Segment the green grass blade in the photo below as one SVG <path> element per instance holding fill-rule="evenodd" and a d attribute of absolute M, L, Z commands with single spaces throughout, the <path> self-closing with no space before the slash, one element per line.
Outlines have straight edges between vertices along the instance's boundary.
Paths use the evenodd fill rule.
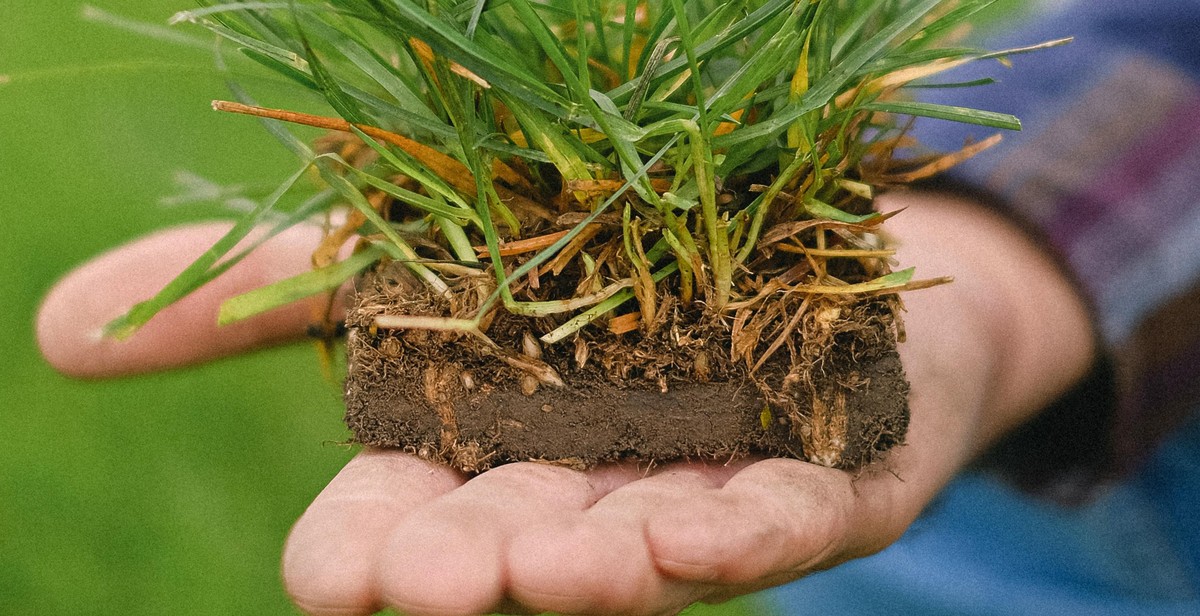
<path fill-rule="evenodd" d="M 427 124 L 442 122 L 417 95 L 419 89 L 416 84 L 402 77 L 399 70 L 389 65 L 373 50 L 347 33 L 344 26 L 340 29 L 315 18 L 303 19 L 304 28 L 334 49 L 352 66 L 388 93 L 408 116 L 405 120 L 407 124 L 428 129 Z"/>
<path fill-rule="evenodd" d="M 715 116 L 724 116 L 746 105 L 747 94 L 756 94 L 762 85 L 775 77 L 786 66 L 795 62 L 803 41 L 793 33 L 785 32 L 767 40 L 759 50 L 751 55 L 711 94 L 707 103 Z"/>
<path fill-rule="evenodd" d="M 547 121 L 537 111 L 525 108 L 520 102 L 500 96 L 520 124 L 529 144 L 544 153 L 566 181 L 591 179 L 592 175 L 584 159 L 579 153 L 577 148 L 587 148 L 576 137 Z"/>
<path fill-rule="evenodd" d="M 696 117 L 702 131 L 709 131 L 706 98 L 700 64 L 696 51 L 697 42 L 687 16 L 687 11 L 682 0 L 670 0 L 670 4 L 676 23 L 676 27 L 687 64 L 690 82 L 691 82 L 696 103 Z M 698 165 L 700 161 L 693 161 Z"/>
<path fill-rule="evenodd" d="M 657 206 L 659 199 L 645 174 L 638 171 L 643 165 L 635 144 L 646 136 L 646 132 L 623 118 L 615 104 L 602 93 L 592 90 L 591 96 L 594 119 L 599 126 L 602 133 L 606 135 L 620 162 L 623 175 L 642 199 L 651 204 Z"/>
<path fill-rule="evenodd" d="M 349 165 L 337 155 L 327 154 L 316 158 L 314 162 L 323 179 L 335 190 L 343 196 L 353 207 L 361 212 L 391 243 L 393 254 L 431 287 L 436 293 L 443 294 L 448 291 L 448 287 L 444 281 L 421 263 L 421 258 L 415 251 L 370 204 L 357 188 L 346 178 L 332 171 L 331 163 Z"/>
<path fill-rule="evenodd" d="M 836 295 L 854 295 L 870 293 L 877 293 L 902 287 L 909 283 L 914 276 L 915 268 L 909 268 L 904 270 L 891 273 L 865 282 L 846 285 L 801 285 L 796 289 L 801 292 Z"/>
<path fill-rule="evenodd" d="M 958 82 L 934 83 L 909 83 L 904 86 L 905 89 L 946 89 L 975 87 L 994 84 L 997 81 L 993 78 L 988 77 L 968 81 Z"/>
<path fill-rule="evenodd" d="M 245 35 L 279 47 L 289 47 L 294 41 L 294 32 L 280 20 L 275 18 L 270 11 L 251 11 L 220 12 L 211 14 L 214 19 Z M 217 5 L 207 0 L 198 0 L 198 4 L 207 7 L 213 7 Z M 297 10 L 306 9 L 304 5 L 296 5 Z M 288 3 L 290 8 L 296 3 Z"/>
<path fill-rule="evenodd" d="M 521 22 L 558 70 L 563 78 L 574 101 L 579 102 L 585 101 L 588 89 L 582 80 L 561 42 L 527 0 L 509 0 L 509 3 L 516 12 Z"/>
<path fill-rule="evenodd" d="M 251 233 L 267 212 L 276 206 L 279 202 L 307 172 L 312 163 L 308 163 L 282 183 L 274 192 L 238 221 L 227 233 L 154 296 L 133 306 L 128 312 L 104 326 L 104 335 L 120 339 L 127 339 L 163 309 L 193 292 L 227 269 L 233 263 L 228 263 L 222 268 L 217 268 L 218 262 Z"/>
<path fill-rule="evenodd" d="M 299 35 L 313 78 L 329 103 L 343 118 L 354 124 L 376 125 L 378 123 L 372 115 L 363 111 L 358 102 L 348 95 L 339 84 L 337 79 L 328 71 L 311 46 L 305 34 L 302 31 Z"/>
<path fill-rule="evenodd" d="M 575 107 L 551 89 L 539 78 L 518 69 L 515 63 L 499 56 L 427 12 L 407 2 L 387 2 L 383 0 L 370 0 L 370 4 L 378 11 L 378 18 L 370 21 L 380 28 L 406 40 L 412 36 L 423 41 L 444 58 L 459 64 L 499 89 L 511 94 L 558 117 L 565 118 L 574 114 Z"/>
<path fill-rule="evenodd" d="M 469 223 L 480 224 L 479 216 L 472 210 L 446 205 L 426 196 L 405 189 L 390 182 L 352 166 L 347 165 L 346 169 L 365 183 L 393 197 L 402 202 L 431 214 L 445 218 L 460 226 Z"/>
<path fill-rule="evenodd" d="M 319 87 L 308 73 L 298 70 L 291 64 L 281 61 L 274 57 L 262 53 L 252 48 L 243 47 L 239 49 L 242 54 L 261 65 L 309 89 L 319 91 Z"/>
<path fill-rule="evenodd" d="M 632 52 L 633 44 L 636 32 L 636 20 L 628 17 L 636 15 L 639 0 L 624 0 L 624 14 L 626 17 L 622 26 L 622 44 L 621 69 L 618 73 L 624 78 L 628 78 L 632 61 Z"/>
<path fill-rule="evenodd" d="M 836 60 L 834 48 L 836 39 L 836 23 L 839 17 L 836 5 L 826 2 L 822 2 L 817 5 L 813 15 L 809 31 L 808 79 L 810 83 L 820 82 L 830 70 Z"/>
<path fill-rule="evenodd" d="M 785 106 L 763 122 L 733 132 L 714 141 L 714 148 L 728 148 L 749 142 L 761 142 L 781 133 L 807 113 L 825 106 L 844 88 L 846 83 L 865 65 L 879 55 L 901 34 L 910 28 L 939 4 L 943 0 L 920 0 L 915 2 L 866 42 L 848 51 L 847 55 L 822 78 L 811 87 L 798 102 Z"/>
<path fill-rule="evenodd" d="M 240 321 L 314 295 L 334 290 L 388 253 L 376 245 L 370 245 L 347 259 L 329 266 L 304 273 L 254 290 L 227 300 L 221 304 L 217 323 L 223 326 Z"/>
<path fill-rule="evenodd" d="M 414 158 L 400 149 L 393 150 L 386 147 L 356 127 L 352 127 L 353 132 L 380 155 L 382 159 L 399 172 L 411 177 L 432 193 L 440 196 L 456 204 L 463 209 L 472 209 L 462 196 L 443 179 L 430 172 Z"/>
<path fill-rule="evenodd" d="M 299 54 L 290 50 L 259 40 L 232 29 L 224 25 L 208 19 L 200 19 L 195 22 L 218 35 L 238 45 L 254 50 L 263 55 L 274 59 L 290 66 L 294 69 L 303 73 L 311 75 L 307 61 Z"/>
<path fill-rule="evenodd" d="M 842 22 L 840 29 L 840 34 L 833 43 L 830 56 L 833 62 L 843 58 L 845 50 L 852 48 L 867 37 L 868 24 L 879 15 L 872 9 L 871 3 L 855 3 L 850 12 L 841 15 Z"/>
<path fill-rule="evenodd" d="M 602 55 L 602 62 L 611 67 L 615 62 L 613 46 L 608 41 L 608 32 L 603 15 L 601 13 L 603 3 L 590 0 L 575 0 L 577 14 L 582 12 L 581 8 L 586 7 L 588 15 L 596 37 L 596 43 Z M 577 28 L 580 33 L 586 33 L 582 20 L 576 19 L 580 22 Z"/>
<path fill-rule="evenodd" d="M 774 31 L 763 26 L 794 5 L 794 0 L 770 0 L 718 35 L 708 39 L 695 46 L 696 59 L 703 60 L 762 31 Z M 654 75 L 654 83 L 660 83 L 667 78 L 676 75 L 686 68 L 688 61 L 686 57 L 677 57 L 661 65 Z M 633 82 L 628 82 L 608 93 L 609 97 L 616 101 L 624 101 L 636 87 Z"/>
<path fill-rule="evenodd" d="M 879 214 L 875 212 L 863 215 L 857 215 L 851 214 L 814 198 L 809 198 L 804 201 L 804 206 L 805 210 L 816 218 L 827 219 L 842 222 L 856 224 L 870 220 L 879 216 Z"/>
<path fill-rule="evenodd" d="M 541 341 L 547 344 L 553 344 L 561 341 L 578 331 L 598 318 L 619 307 L 635 297 L 633 289 L 622 289 L 606 300 L 597 304 L 569 320 L 562 325 L 541 337 Z M 678 262 L 672 262 L 651 275 L 652 280 L 657 283 L 679 270 Z"/>
<path fill-rule="evenodd" d="M 947 120 L 963 123 L 1016 131 L 1021 129 L 1021 122 L 1014 115 L 961 107 L 920 102 L 889 101 L 866 103 L 861 107 L 867 110 Z"/>
<path fill-rule="evenodd" d="M 474 5 L 472 8 L 466 29 L 466 34 L 468 38 L 474 38 L 475 33 L 484 10 L 489 0 L 475 0 Z"/>

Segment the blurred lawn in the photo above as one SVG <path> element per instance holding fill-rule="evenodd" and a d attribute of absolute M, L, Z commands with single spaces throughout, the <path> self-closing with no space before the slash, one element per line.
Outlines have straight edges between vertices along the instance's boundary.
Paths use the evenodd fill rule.
<path fill-rule="evenodd" d="M 278 579 L 278 552 L 290 524 L 352 452 L 323 443 L 344 438 L 337 388 L 321 380 L 312 352 L 304 346 L 267 352 L 186 371 L 106 383 L 78 383 L 57 375 L 40 360 L 33 342 L 32 321 L 37 304 L 54 280 L 85 259 L 144 232 L 214 212 L 162 208 L 157 200 L 176 191 L 171 179 L 176 170 L 193 170 L 220 182 L 276 180 L 295 165 L 271 139 L 209 111 L 208 101 L 224 93 L 206 52 L 160 43 L 79 19 L 80 7 L 71 1 L 7 6 L 0 27 L 0 73 L 13 76 L 0 90 L 0 206 L 4 215 L 0 293 L 9 307 L 0 317 L 7 335 L 0 369 L 0 597 L 0 614 L 293 614 Z M 99 4 L 108 10 L 161 23 L 187 0 L 120 0 Z M 160 65 L 133 71 L 82 69 L 139 59 Z"/>
<path fill-rule="evenodd" d="M 209 100 L 228 96 L 205 51 L 159 42 L 79 19 L 80 6 L 68 1 L 8 6 L 0 23 L 0 74 L 13 76 L 0 90 L 0 205 L 4 228 L 0 245 L 0 295 L 9 303 L 0 320 L 6 336 L 0 372 L 0 614 L 292 614 L 278 578 L 279 551 L 291 522 L 353 452 L 327 443 L 345 438 L 338 388 L 322 380 L 313 351 L 304 346 L 269 351 L 193 369 L 114 382 L 80 383 L 57 375 L 41 361 L 33 342 L 32 320 L 38 303 L 55 279 L 89 257 L 153 229 L 215 214 L 213 210 L 163 208 L 158 200 L 177 191 L 170 180 L 176 171 L 189 170 L 221 183 L 277 181 L 295 167 L 288 154 L 263 132 L 209 111 Z M 189 3 L 185 0 L 104 0 L 95 5 L 122 15 L 159 24 Z M 694 614 L 751 614 L 761 611 L 751 599 L 718 608 L 697 609 Z M 249 82 L 269 104 L 282 105 L 296 96 Z M 110 68 L 114 63 L 140 62 L 140 68 Z"/>

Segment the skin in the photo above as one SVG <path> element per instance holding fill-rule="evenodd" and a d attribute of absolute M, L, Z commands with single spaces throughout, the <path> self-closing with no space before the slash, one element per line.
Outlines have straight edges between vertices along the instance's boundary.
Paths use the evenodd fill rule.
<path fill-rule="evenodd" d="M 875 552 L 895 541 L 956 472 L 991 441 L 1025 420 L 1080 378 L 1095 353 L 1085 307 L 1055 267 L 1027 238 L 1004 221 L 969 202 L 940 194 L 894 193 L 881 198 L 882 210 L 909 208 L 887 224 L 900 243 L 898 261 L 926 276 L 953 275 L 956 283 L 905 295 L 908 342 L 900 347 L 912 386 L 910 442 L 890 455 L 886 468 L 853 475 L 794 460 L 756 459 L 727 464 L 670 464 L 647 474 L 632 465 L 612 465 L 585 472 L 534 464 L 507 464 L 471 478 L 408 455 L 390 451 L 364 450 L 331 481 L 293 528 L 283 554 L 283 581 L 296 604 L 311 614 L 367 614 L 388 606 L 413 615 L 475 614 L 492 611 L 603 614 L 673 614 L 694 601 L 718 601 L 785 582 Z M 62 372 L 82 378 L 105 378 L 189 364 L 302 336 L 315 307 L 301 303 L 229 328 L 215 328 L 215 313 L 221 299 L 303 270 L 318 234 L 302 228 L 285 234 L 220 279 L 171 308 L 127 342 L 101 340 L 98 327 L 159 287 L 214 241 L 223 227 L 203 225 L 174 229 L 144 238 L 91 261 L 66 277 L 49 293 L 38 317 L 38 339 L 47 360 Z"/>

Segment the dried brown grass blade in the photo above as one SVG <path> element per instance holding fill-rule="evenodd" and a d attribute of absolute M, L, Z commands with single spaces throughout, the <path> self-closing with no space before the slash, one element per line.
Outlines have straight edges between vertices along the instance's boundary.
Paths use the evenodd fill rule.
<path fill-rule="evenodd" d="M 496 355 L 509 366 L 524 371 L 537 379 L 540 384 L 561 387 L 566 385 L 555 369 L 546 362 L 523 355 L 510 352 L 495 348 Z"/>
<path fill-rule="evenodd" d="M 785 243 L 781 243 L 775 246 L 778 251 L 798 254 L 807 254 L 815 257 L 832 258 L 888 258 L 894 256 L 897 251 L 889 249 L 872 250 L 864 249 L 817 249 Z"/>
<path fill-rule="evenodd" d="M 874 232 L 882 223 L 901 212 L 904 208 L 881 214 L 861 223 L 849 223 L 824 219 L 814 220 L 789 221 L 775 225 L 766 231 L 759 240 L 759 246 L 769 246 L 794 236 L 805 230 L 820 227 L 834 230 L 841 229 L 853 232 Z"/>
<path fill-rule="evenodd" d="M 609 331 L 614 334 L 619 335 L 627 333 L 638 329 L 641 318 L 640 313 L 629 313 L 615 317 L 609 321 Z"/>
<path fill-rule="evenodd" d="M 909 172 L 885 174 L 874 178 L 881 183 L 894 184 L 904 184 L 913 182 L 939 174 L 967 160 L 996 145 L 1002 141 L 1003 136 L 998 133 L 982 141 L 968 145 L 957 151 L 937 158 L 931 162 Z"/>
<path fill-rule="evenodd" d="M 624 187 L 626 181 L 613 179 L 592 179 L 590 180 L 572 180 L 567 182 L 566 190 L 573 192 L 583 192 L 591 196 L 611 194 Z M 660 194 L 670 190 L 672 182 L 668 179 L 660 178 L 651 178 L 649 181 L 653 190 Z"/>
<path fill-rule="evenodd" d="M 345 132 L 352 132 L 352 125 L 371 137 L 398 147 L 424 164 L 437 175 L 445 180 L 457 189 L 474 194 L 474 177 L 466 166 L 449 156 L 433 148 L 398 134 L 374 126 L 353 124 L 343 119 L 308 114 L 284 110 L 266 108 L 219 100 L 212 103 L 214 110 L 273 119 L 320 128 Z"/>
<path fill-rule="evenodd" d="M 512 256 L 545 249 L 569 233 L 569 229 L 515 241 L 501 243 L 499 247 L 499 255 L 503 257 Z M 489 255 L 487 246 L 473 246 L 479 256 L 483 257 Z"/>
<path fill-rule="evenodd" d="M 578 253 L 599 233 L 603 226 L 599 224 L 589 224 L 557 255 L 549 262 L 545 265 L 545 269 L 549 270 L 553 275 L 558 276 Z"/>
<path fill-rule="evenodd" d="M 629 230 L 632 235 L 632 245 L 636 254 L 631 255 L 632 267 L 634 271 L 634 291 L 641 313 L 643 327 L 647 328 L 649 334 L 656 326 L 657 289 L 650 271 L 650 265 L 642 246 L 642 234 L 638 221 L 634 221 Z"/>
<path fill-rule="evenodd" d="M 470 81 L 486 89 L 491 89 L 491 84 L 465 67 L 453 62 L 447 62 L 448 66 L 453 73 Z M 426 65 L 432 65 L 434 58 L 434 53 L 431 47 L 423 41 L 413 37 L 409 39 L 409 43 L 413 50 Z"/>
<path fill-rule="evenodd" d="M 329 266 L 334 263 L 341 248 L 359 229 L 366 221 L 366 216 L 359 210 L 353 209 L 348 214 L 344 223 L 336 229 L 331 230 L 323 237 L 321 242 L 311 256 L 311 262 L 314 268 L 318 269 Z"/>
<path fill-rule="evenodd" d="M 476 191 L 474 176 L 464 164 L 433 148 L 393 132 L 367 125 L 353 124 L 343 119 L 261 107 L 234 102 L 217 100 L 212 102 L 213 110 L 272 119 L 319 128 L 343 132 L 353 132 L 352 127 L 357 129 L 377 140 L 396 146 L 415 158 L 458 191 L 466 195 L 474 195 Z M 495 189 L 503 202 L 523 207 L 544 219 L 553 219 L 548 209 L 538 203 L 503 186 L 496 185 Z M 501 164 L 499 177 L 509 183 L 520 186 L 529 183 L 506 165 Z"/>

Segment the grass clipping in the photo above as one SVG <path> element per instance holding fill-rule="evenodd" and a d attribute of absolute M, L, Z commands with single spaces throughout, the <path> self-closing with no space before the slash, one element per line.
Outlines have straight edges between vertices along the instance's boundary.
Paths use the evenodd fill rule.
<path fill-rule="evenodd" d="M 906 389 L 894 347 L 901 334 L 898 293 L 945 281 L 915 279 L 912 269 L 898 269 L 880 231 L 889 216 L 872 208 L 876 191 L 931 176 L 997 142 L 999 135 L 949 154 L 915 153 L 904 129 L 914 115 L 1015 130 L 1019 121 L 1004 114 L 912 101 L 912 87 L 981 85 L 938 82 L 940 74 L 968 62 L 1020 53 L 1051 44 L 995 52 L 948 46 L 987 1 L 948 0 L 572 1 L 347 0 L 319 2 L 213 4 L 177 15 L 174 21 L 195 23 L 236 46 L 219 63 L 253 61 L 325 99 L 332 116 L 260 107 L 235 83 L 235 101 L 214 102 L 217 110 L 258 117 L 302 162 L 297 173 L 254 207 L 219 244 L 166 289 L 109 326 L 111 334 L 128 335 L 162 308 L 237 263 L 251 230 L 275 220 L 258 242 L 286 227 L 324 216 L 327 234 L 314 253 L 314 271 L 258 290 L 226 304 L 221 322 L 239 320 L 356 279 L 358 293 L 349 317 L 348 420 L 360 441 L 402 447 L 473 471 L 507 460 L 544 459 L 583 466 L 624 457 L 724 456 L 750 451 L 805 458 L 828 466 L 859 467 L 902 440 L 907 420 Z M 903 416 L 880 429 L 845 417 L 872 385 Z M 289 123 L 329 130 L 312 148 L 289 132 Z M 336 331 L 342 316 L 325 314 L 323 331 Z M 339 249 L 356 240 L 355 256 L 339 261 Z M 733 417 L 719 427 L 710 410 Z"/>

